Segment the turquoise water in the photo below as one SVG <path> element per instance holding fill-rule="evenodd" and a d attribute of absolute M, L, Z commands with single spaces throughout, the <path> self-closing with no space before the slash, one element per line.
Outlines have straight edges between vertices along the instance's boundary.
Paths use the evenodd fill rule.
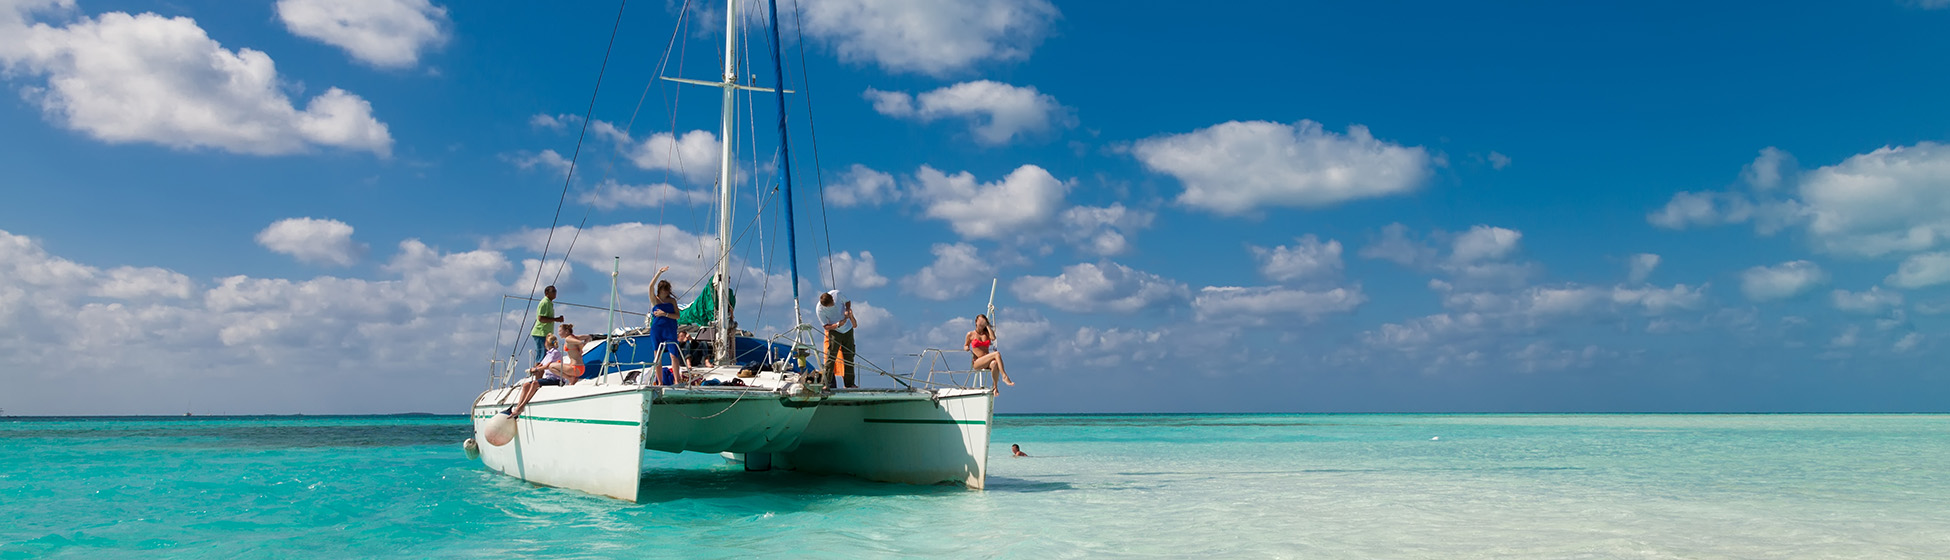
<path fill-rule="evenodd" d="M 632 504 L 536 486 L 488 472 L 459 452 L 468 427 L 462 417 L 0 419 L 0 558 L 559 558 L 813 556 L 1081 557 L 1534 558 L 1950 558 L 1950 416 L 1905 415 L 1199 415 L 1195 416 L 1008 416 L 997 418 L 988 491 L 894 485 L 785 472 L 744 473 L 707 454 L 655 455 L 642 504 Z M 1020 443 L 1032 458 L 1008 458 L 1008 444 Z"/>

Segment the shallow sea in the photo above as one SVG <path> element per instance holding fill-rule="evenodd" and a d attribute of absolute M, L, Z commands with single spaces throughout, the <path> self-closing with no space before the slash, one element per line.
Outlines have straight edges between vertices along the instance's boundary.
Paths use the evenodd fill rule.
<path fill-rule="evenodd" d="M 960 557 L 1639 558 L 1950 558 L 1950 415 L 1137 415 L 1133 416 L 998 416 L 987 491 L 877 483 L 787 472 L 746 473 L 710 454 L 656 455 L 641 505 L 535 486 L 487 471 L 459 451 L 469 429 L 464 417 L 0 418 L 0 558 L 277 558 Z M 1010 443 L 1021 444 L 1031 458 L 1007 457 Z"/>

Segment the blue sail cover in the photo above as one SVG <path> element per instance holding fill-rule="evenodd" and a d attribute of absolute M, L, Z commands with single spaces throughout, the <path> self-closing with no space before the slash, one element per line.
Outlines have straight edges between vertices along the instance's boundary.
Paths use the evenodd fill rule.
<path fill-rule="evenodd" d="M 791 273 L 793 296 L 796 305 L 800 296 L 796 252 L 796 242 L 792 196 L 791 159 L 789 151 L 789 138 L 785 98 L 786 92 L 785 76 L 782 69 L 777 0 L 769 0 L 771 27 L 771 50 L 777 79 L 776 96 L 778 109 L 780 142 L 780 169 L 784 210 L 787 233 L 789 266 Z"/>
<path fill-rule="evenodd" d="M 607 338 L 608 344 L 599 347 L 594 345 L 585 351 L 583 358 L 587 370 L 607 373 L 629 370 L 647 366 L 655 356 L 651 338 L 646 335 Z M 761 365 L 787 359 L 791 356 L 792 349 L 789 344 L 774 342 L 769 343 L 756 337 L 734 337 L 734 362 L 740 365 Z M 604 359 L 609 345 L 614 345 L 614 361 L 606 365 Z M 792 360 L 794 371 L 806 372 L 799 368 L 797 360 Z M 673 351 L 667 348 L 666 353 Z"/>

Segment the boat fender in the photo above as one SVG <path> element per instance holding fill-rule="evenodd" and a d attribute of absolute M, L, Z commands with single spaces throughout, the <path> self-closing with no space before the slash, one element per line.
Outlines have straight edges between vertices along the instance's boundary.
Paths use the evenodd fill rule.
<path fill-rule="evenodd" d="M 464 454 L 469 460 L 479 459 L 479 446 L 475 439 L 471 438 L 467 438 L 462 442 L 462 446 Z"/>
<path fill-rule="evenodd" d="M 517 423 L 515 419 L 504 413 L 497 413 L 494 417 L 490 418 L 483 427 L 483 437 L 490 445 L 498 447 L 507 444 L 515 438 L 517 431 Z"/>
<path fill-rule="evenodd" d="M 817 391 L 810 385 L 800 382 L 795 382 L 785 386 L 785 393 L 790 396 L 807 397 L 816 395 Z"/>

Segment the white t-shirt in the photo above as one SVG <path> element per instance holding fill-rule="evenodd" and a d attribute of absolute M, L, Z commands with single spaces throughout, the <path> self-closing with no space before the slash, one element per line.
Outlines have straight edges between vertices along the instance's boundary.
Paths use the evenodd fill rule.
<path fill-rule="evenodd" d="M 547 350 L 541 362 L 543 364 L 551 364 L 566 360 L 567 356 L 563 351 L 557 348 L 552 348 Z"/>
<path fill-rule="evenodd" d="M 849 302 L 845 299 L 839 290 L 833 290 L 826 293 L 831 295 L 834 302 L 833 306 L 816 305 L 816 315 L 821 325 L 840 323 L 845 319 L 844 309 Z M 836 327 L 835 332 L 850 332 L 854 326 L 850 323 Z"/>

